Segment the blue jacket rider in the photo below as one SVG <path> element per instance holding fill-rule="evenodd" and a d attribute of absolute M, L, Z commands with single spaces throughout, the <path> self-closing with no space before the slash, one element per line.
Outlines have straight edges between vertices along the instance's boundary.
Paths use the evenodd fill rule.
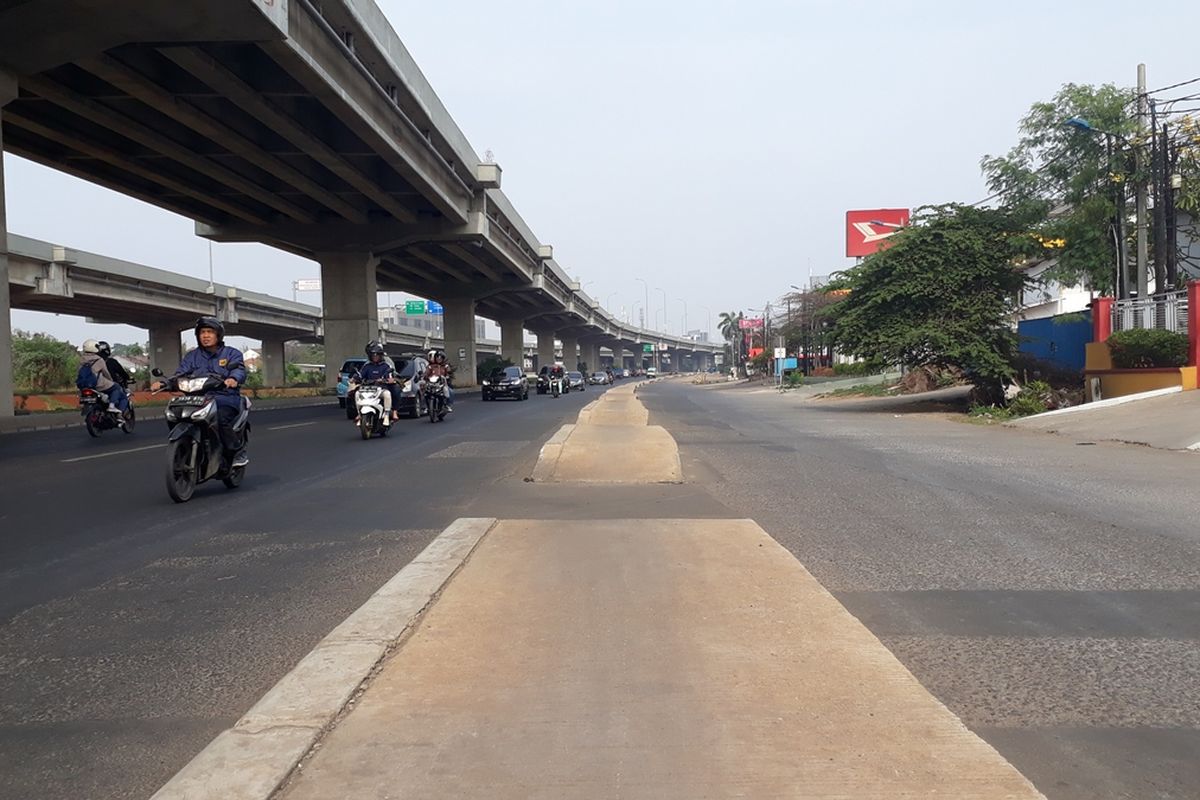
<path fill-rule="evenodd" d="M 224 344 L 224 327 L 218 318 L 205 316 L 197 320 L 195 331 L 198 346 L 186 354 L 172 377 L 200 377 L 215 376 L 224 380 L 224 386 L 212 392 L 218 409 L 219 419 L 219 431 L 223 446 L 232 459 L 231 467 L 242 467 L 250 463 L 246 454 L 246 442 L 233 430 L 232 425 L 241 410 L 240 386 L 245 382 L 247 374 L 242 351 Z"/>
<path fill-rule="evenodd" d="M 385 348 L 378 342 L 373 340 L 367 344 L 365 351 L 368 361 L 359 367 L 358 376 L 360 381 L 372 381 L 387 382 L 388 391 L 385 397 L 385 411 L 393 422 L 398 419 L 399 389 L 394 380 L 395 373 L 391 365 L 384 360 L 385 354 Z"/>

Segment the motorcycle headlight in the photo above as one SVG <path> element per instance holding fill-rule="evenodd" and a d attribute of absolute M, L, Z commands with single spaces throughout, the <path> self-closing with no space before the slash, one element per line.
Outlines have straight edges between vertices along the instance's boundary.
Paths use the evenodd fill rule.
<path fill-rule="evenodd" d="M 167 421 L 172 422 L 178 421 L 179 417 L 178 411 L 175 409 L 170 407 L 166 407 L 164 414 Z"/>
<path fill-rule="evenodd" d="M 489 386 L 491 385 L 489 380 L 483 380 L 482 383 L 483 386 Z"/>
<path fill-rule="evenodd" d="M 180 390 L 188 393 L 203 391 L 208 378 L 186 378 L 184 379 L 179 379 L 177 383 Z"/>
<path fill-rule="evenodd" d="M 414 388 L 413 380 L 410 379 L 404 383 L 402 391 L 406 393 L 411 393 Z"/>
<path fill-rule="evenodd" d="M 194 421 L 203 421 L 209 418 L 214 412 L 216 407 L 214 402 L 210 402 L 196 410 L 191 414 L 190 419 Z"/>

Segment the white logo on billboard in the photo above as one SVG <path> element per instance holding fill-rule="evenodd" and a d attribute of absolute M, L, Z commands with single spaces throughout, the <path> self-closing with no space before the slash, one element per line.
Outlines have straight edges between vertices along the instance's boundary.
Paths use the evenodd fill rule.
<path fill-rule="evenodd" d="M 880 241 L 896 234 L 899 229 L 894 229 L 883 232 L 877 232 L 870 222 L 857 222 L 852 224 L 855 229 L 863 236 L 864 243 L 870 243 Z"/>

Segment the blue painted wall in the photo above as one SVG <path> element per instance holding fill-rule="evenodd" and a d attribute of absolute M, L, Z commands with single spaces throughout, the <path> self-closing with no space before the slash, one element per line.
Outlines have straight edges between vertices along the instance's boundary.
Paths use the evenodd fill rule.
<path fill-rule="evenodd" d="M 1091 310 L 1080 313 L 1040 319 L 1019 321 L 1018 334 L 1020 339 L 1019 350 L 1041 360 L 1053 363 L 1065 369 L 1082 370 L 1085 364 L 1085 346 L 1092 338 Z"/>

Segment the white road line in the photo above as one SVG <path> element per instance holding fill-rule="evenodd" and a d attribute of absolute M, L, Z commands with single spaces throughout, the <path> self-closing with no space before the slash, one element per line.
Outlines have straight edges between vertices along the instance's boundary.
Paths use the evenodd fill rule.
<path fill-rule="evenodd" d="M 274 431 L 295 428 L 308 426 L 317 424 L 316 420 L 315 421 L 305 422 L 271 427 L 266 429 L 269 431 Z"/>
<path fill-rule="evenodd" d="M 139 452 L 163 447 L 166 443 L 160 443 L 152 445 L 136 448 L 108 452 L 94 455 L 65 459 L 61 460 L 61 463 L 71 463 L 84 461 L 131 453 Z"/>

